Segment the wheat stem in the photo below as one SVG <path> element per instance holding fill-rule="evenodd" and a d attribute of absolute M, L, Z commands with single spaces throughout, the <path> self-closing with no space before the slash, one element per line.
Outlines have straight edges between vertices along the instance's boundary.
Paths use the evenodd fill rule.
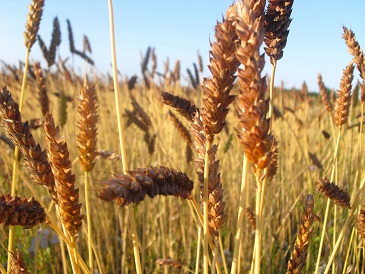
<path fill-rule="evenodd" d="M 275 75 L 277 64 L 277 63 L 276 59 L 273 59 L 271 74 L 270 78 L 269 91 L 270 96 L 269 105 L 269 112 L 268 117 L 271 118 L 270 121 L 270 132 L 272 132 L 272 127 L 273 121 L 272 117 L 273 111 L 273 93 L 274 87 Z"/>
<path fill-rule="evenodd" d="M 113 7 L 112 0 L 108 0 L 109 12 L 110 29 L 111 45 L 112 59 L 113 75 L 115 102 L 117 117 L 118 124 L 119 140 L 121 152 L 123 169 L 123 174 L 128 170 L 127 166 L 126 157 L 124 137 L 121 118 L 121 110 L 119 104 L 119 90 L 118 73 L 116 59 L 116 51 L 114 29 L 114 22 Z M 142 274 L 142 272 L 138 242 L 138 238 L 136 228 L 135 220 L 133 210 L 131 207 L 127 207 L 130 224 L 132 240 L 134 255 L 136 270 L 136 274 Z"/>
<path fill-rule="evenodd" d="M 204 269 L 204 274 L 208 274 L 209 266 L 209 259 L 208 240 L 209 234 L 208 217 L 208 195 L 209 173 L 209 157 L 208 153 L 212 145 L 212 142 L 208 139 L 206 143 L 205 159 L 204 168 L 204 180 L 203 201 L 203 233 L 204 237 L 203 242 L 203 247 Z"/>
<path fill-rule="evenodd" d="M 189 200 L 198 216 L 200 223 L 199 225 L 202 226 L 204 225 L 204 217 L 200 210 L 198 205 L 196 201 L 193 197 L 190 197 Z M 208 233 L 208 238 L 209 244 L 212 250 L 214 249 L 214 247 L 211 235 L 212 234 Z M 222 274 L 221 273 L 220 263 L 218 259 L 216 262 L 216 269 L 218 273 L 218 274 Z M 221 256 L 223 257 L 224 255 L 223 250 L 221 250 Z M 196 270 L 197 272 L 199 269 L 199 267 L 197 267 Z M 227 269 L 227 266 L 224 266 L 225 269 Z M 228 273 L 227 271 L 226 273 Z"/>
<path fill-rule="evenodd" d="M 364 177 L 358 190 L 359 191 L 356 191 L 352 206 L 344 225 L 343 225 L 335 245 L 332 251 L 332 253 L 329 259 L 328 260 L 326 268 L 323 274 L 327 274 L 329 271 L 333 262 L 335 256 L 339 247 L 342 242 L 343 237 L 348 225 L 349 225 L 351 220 L 352 220 L 353 214 L 357 206 L 358 200 L 362 189 L 363 189 L 365 182 L 365 177 Z"/>
<path fill-rule="evenodd" d="M 246 186 L 247 182 L 247 172 L 249 164 L 244 154 L 243 155 L 242 177 L 241 183 L 240 202 L 240 203 L 238 211 L 237 223 L 237 227 L 235 239 L 233 257 L 232 261 L 231 274 L 235 274 L 237 270 L 238 263 L 239 257 L 239 249 L 241 242 L 241 240 L 243 225 L 244 212 L 245 204 Z"/>
<path fill-rule="evenodd" d="M 85 193 L 85 202 L 87 221 L 87 228 L 88 242 L 89 262 L 89 266 L 91 271 L 93 272 L 94 270 L 94 264 L 92 246 L 93 246 L 92 235 L 92 225 L 91 221 L 90 202 L 89 192 L 90 188 L 89 183 L 90 183 L 89 178 L 89 172 L 85 171 L 84 173 Z"/>
<path fill-rule="evenodd" d="M 199 274 L 200 259 L 201 245 L 201 236 L 202 228 L 201 224 L 197 224 L 199 225 L 198 230 L 197 248 L 196 253 L 197 253 L 196 257 L 195 274 Z"/>
<path fill-rule="evenodd" d="M 67 247 L 72 247 L 72 243 L 66 236 L 62 231 L 52 220 L 48 218 L 47 220 L 47 224 L 60 236 L 67 245 Z M 82 270 L 85 274 L 90 274 L 90 271 L 81 257 L 80 257 L 79 253 L 76 252 L 75 255 Z"/>
<path fill-rule="evenodd" d="M 329 213 L 330 199 L 327 200 L 327 201 L 325 214 L 321 236 L 317 259 L 315 273 L 318 273 L 319 269 L 320 260 L 323 246 L 325 231 L 326 233 L 326 225 L 328 218 Z M 330 181 L 333 182 L 335 172 L 336 162 L 339 144 L 341 133 L 341 126 L 338 132 L 335 150 L 334 156 L 334 160 L 331 173 L 331 177 Z"/>
<path fill-rule="evenodd" d="M 261 215 L 261 203 L 262 189 L 262 185 L 260 181 L 260 176 L 259 169 L 256 175 L 256 181 L 257 185 L 256 194 L 256 202 L 255 209 L 256 219 L 255 240 L 254 251 L 255 253 L 254 258 L 255 256 L 255 261 L 254 274 L 260 274 L 261 249 L 261 236 L 262 232 L 261 223 L 262 216 Z"/>
<path fill-rule="evenodd" d="M 19 110 L 20 114 L 22 112 L 24 97 L 25 90 L 27 79 L 27 75 L 29 63 L 30 46 L 26 49 L 26 53 L 24 69 L 21 89 L 19 105 Z M 11 192 L 11 196 L 15 196 L 17 187 L 17 178 L 18 166 L 19 152 L 19 148 L 17 145 L 15 148 L 14 155 L 13 170 L 12 179 Z M 12 225 L 9 229 L 9 233 L 8 252 L 13 252 L 14 246 L 14 228 Z M 11 266 L 12 260 L 11 261 L 11 256 L 8 256 L 7 264 L 8 268 L 8 273 L 10 273 Z"/>

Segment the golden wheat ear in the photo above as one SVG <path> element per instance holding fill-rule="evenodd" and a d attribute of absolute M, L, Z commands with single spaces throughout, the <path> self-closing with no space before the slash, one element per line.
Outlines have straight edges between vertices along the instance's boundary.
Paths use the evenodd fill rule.
<path fill-rule="evenodd" d="M 79 101 L 78 110 L 80 117 L 77 123 L 77 126 L 80 132 L 77 136 L 78 145 L 78 149 L 80 157 L 80 161 L 82 168 L 85 172 L 90 172 L 93 168 L 95 163 L 97 138 L 97 131 L 98 113 L 97 111 L 98 107 L 96 103 L 97 101 L 96 90 L 94 85 L 89 85 L 85 79 L 84 85 L 80 92 L 78 100 Z"/>
<path fill-rule="evenodd" d="M 331 113 L 332 111 L 332 105 L 330 101 L 329 96 L 328 94 L 322 78 L 322 75 L 320 74 L 318 74 L 318 84 L 322 101 L 324 105 L 327 112 Z"/>
<path fill-rule="evenodd" d="M 351 101 L 351 95 L 353 76 L 354 66 L 352 62 L 344 69 L 342 78 L 340 84 L 340 88 L 338 92 L 338 96 L 335 105 L 334 118 L 336 126 L 341 127 L 345 124 L 347 123 L 349 112 Z"/>
<path fill-rule="evenodd" d="M 75 238 L 82 224 L 83 215 L 81 215 L 81 203 L 79 203 L 79 189 L 75 187 L 76 178 L 71 169 L 72 165 L 71 161 L 70 161 L 68 148 L 63 136 L 61 135 L 59 127 L 57 127 L 51 114 L 47 112 L 45 119 L 44 129 L 46 137 L 47 151 L 48 158 L 49 158 L 52 171 L 55 181 L 55 188 L 57 195 L 57 202 L 61 220 L 70 236 Z"/>
<path fill-rule="evenodd" d="M 28 199 L 15 196 L 14 198 L 10 194 L 5 195 L 0 195 L 0 224 L 3 224 L 5 226 L 21 226 L 27 229 L 32 227 L 38 224 L 46 221 L 46 214 L 44 208 L 40 204 L 40 203 L 32 198 Z"/>
<path fill-rule="evenodd" d="M 169 168 L 161 166 L 157 167 L 152 167 L 142 168 L 130 171 L 128 171 L 129 175 L 115 175 L 115 177 L 102 182 L 102 187 L 98 191 L 97 196 L 106 201 L 116 200 L 120 206 L 125 206 L 133 203 L 137 204 L 144 200 L 146 195 L 153 198 L 157 195 L 164 195 L 162 196 L 170 195 L 186 199 L 190 197 L 193 189 L 193 181 L 189 179 L 185 173 Z"/>
<path fill-rule="evenodd" d="M 211 43 L 210 58 L 210 63 L 208 67 L 212 74 L 210 79 L 205 78 L 201 86 L 203 93 L 202 100 L 203 106 L 201 111 L 201 115 L 204 125 L 205 135 L 214 135 L 221 132 L 226 123 L 225 120 L 229 110 L 229 105 L 234 101 L 235 97 L 231 93 L 236 77 L 235 75 L 240 64 L 236 56 L 236 50 L 239 40 L 239 38 L 234 28 L 235 6 L 233 5 L 228 8 L 226 15 L 226 19 L 224 19 L 215 26 L 215 41 Z"/>
<path fill-rule="evenodd" d="M 357 225 L 358 231 L 360 234 L 364 242 L 365 240 L 365 205 L 362 205 L 361 209 L 360 210 Z"/>
<path fill-rule="evenodd" d="M 26 48 L 30 50 L 34 43 L 35 43 L 43 11 L 44 4 L 44 0 L 32 0 L 32 2 L 29 6 L 29 10 L 28 17 L 26 25 L 26 31 L 24 32 L 25 44 Z"/>
<path fill-rule="evenodd" d="M 22 254 L 18 249 L 17 251 L 13 252 L 10 253 L 11 259 L 12 260 L 10 268 L 10 273 L 17 274 L 30 274 L 30 273 L 27 268 L 24 258 Z"/>
<path fill-rule="evenodd" d="M 299 230 L 293 250 L 291 254 L 291 257 L 288 263 L 287 274 L 300 274 L 305 263 L 307 255 L 307 251 L 309 246 L 313 229 L 312 226 L 314 219 L 314 198 L 310 193 L 305 200 L 305 204 L 303 214 L 302 212 L 301 222 L 299 226 Z"/>

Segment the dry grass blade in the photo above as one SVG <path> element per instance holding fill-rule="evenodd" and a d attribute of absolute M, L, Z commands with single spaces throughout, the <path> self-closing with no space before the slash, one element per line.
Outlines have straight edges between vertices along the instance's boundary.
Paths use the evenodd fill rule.
<path fill-rule="evenodd" d="M 0 112 L 3 118 L 2 120 L 2 124 L 14 145 L 18 146 L 26 161 L 26 165 L 30 172 L 30 176 L 34 183 L 45 186 L 55 199 L 56 197 L 54 189 L 54 179 L 52 174 L 50 165 L 48 162 L 46 151 L 42 150 L 39 144 L 36 143 L 31 133 L 28 123 L 22 123 L 21 116 L 18 105 L 14 101 L 10 92 L 5 87 L 1 90 L 0 97 Z"/>
<path fill-rule="evenodd" d="M 38 224 L 46 221 L 46 214 L 44 208 L 40 204 L 40 203 L 32 198 L 28 199 L 15 196 L 14 198 L 10 194 L 5 195 L 0 195 L 0 224 L 3 224 L 5 226 L 21 226 L 27 229 L 32 227 Z"/>
<path fill-rule="evenodd" d="M 292 251 L 290 260 L 288 262 L 287 274 L 300 274 L 304 265 L 307 256 L 307 252 L 310 242 L 313 229 L 311 227 L 313 223 L 314 219 L 314 200 L 312 195 L 307 195 L 305 202 L 304 211 L 303 211 L 300 225 L 293 251 Z"/>
<path fill-rule="evenodd" d="M 201 111 L 201 115 L 204 125 L 205 135 L 215 135 L 222 131 L 225 124 L 225 120 L 229 110 L 228 108 L 235 98 L 235 96 L 230 94 L 233 87 L 236 76 L 234 76 L 240 64 L 236 57 L 236 51 L 238 39 L 234 26 L 235 6 L 233 5 L 228 8 L 226 15 L 226 19 L 224 19 L 215 26 L 215 41 L 211 44 L 210 57 L 210 64 L 208 67 L 212 74 L 212 79 L 207 79 L 205 78 L 202 85 L 201 85 L 203 93 L 202 100 L 203 106 Z"/>
<path fill-rule="evenodd" d="M 346 192 L 340 188 L 334 183 L 332 181 L 332 183 L 326 178 L 321 178 L 317 183 L 317 189 L 324 195 L 328 198 L 332 200 L 335 204 L 344 207 L 349 207 L 350 209 L 350 197 L 347 192 Z"/>
<path fill-rule="evenodd" d="M 294 0 L 269 0 L 269 2 L 265 16 L 265 42 L 266 46 L 265 50 L 267 54 L 270 58 L 271 63 L 282 58 L 283 54 L 283 49 L 285 48 L 289 31 L 288 29 L 292 20 L 290 17 L 292 11 L 292 7 Z"/>
<path fill-rule="evenodd" d="M 79 101 L 78 110 L 80 117 L 77 123 L 77 126 L 80 132 L 77 136 L 79 156 L 80 161 L 82 168 L 85 172 L 89 172 L 93 169 L 95 162 L 96 153 L 95 153 L 97 141 L 97 127 L 96 125 L 98 121 L 98 111 L 96 90 L 94 85 L 89 85 L 85 79 L 84 85 L 80 92 L 78 100 Z"/>
<path fill-rule="evenodd" d="M 180 97 L 164 91 L 161 91 L 161 95 L 162 101 L 163 103 L 172 107 L 175 108 L 177 112 L 187 119 L 188 121 L 192 121 L 195 115 L 198 110 L 194 104 L 188 100 L 184 98 Z"/>
<path fill-rule="evenodd" d="M 22 254 L 20 251 L 14 251 L 16 252 L 11 252 L 10 254 L 12 262 L 11 263 L 10 273 L 13 274 L 30 274 L 30 272 L 28 270 Z"/>
<path fill-rule="evenodd" d="M 351 93 L 353 76 L 353 72 L 354 68 L 353 63 L 351 63 L 344 69 L 343 74 L 340 85 L 340 88 L 338 92 L 338 97 L 335 104 L 335 110 L 334 117 L 336 125 L 336 126 L 340 127 L 345 124 L 347 123 L 351 101 Z"/>
<path fill-rule="evenodd" d="M 330 113 L 332 112 L 332 105 L 329 99 L 329 96 L 326 89 L 322 79 L 322 75 L 320 74 L 318 74 L 318 83 L 319 89 L 323 104 L 324 104 L 326 110 Z"/>
<path fill-rule="evenodd" d="M 75 238 L 81 226 L 83 217 L 80 212 L 81 210 L 81 203 L 79 203 L 79 189 L 75 187 L 75 175 L 72 173 L 71 168 L 72 164 L 69 158 L 69 153 L 68 148 L 63 136 L 61 136 L 59 127 L 55 125 L 52 115 L 48 113 L 45 118 L 44 130 L 45 130 L 48 157 L 50 160 L 52 170 L 55 180 L 55 187 L 57 195 L 57 200 L 61 220 L 70 236 Z"/>
<path fill-rule="evenodd" d="M 125 206 L 132 203 L 137 204 L 144 200 L 146 195 L 153 199 L 157 195 L 164 195 L 162 196 L 170 195 L 186 199 L 190 197 L 193 189 L 193 181 L 189 179 L 185 173 L 166 167 L 160 166 L 158 167 L 150 167 L 133 170 L 128 172 L 129 175 L 115 175 L 115 177 L 102 182 L 103 187 L 98 190 L 98 197 L 106 201 L 117 200 L 119 206 Z"/>
<path fill-rule="evenodd" d="M 26 25 L 26 31 L 24 32 L 25 44 L 26 48 L 30 50 L 34 43 L 35 43 L 43 11 L 44 1 L 45 0 L 32 0 L 32 2 L 29 6 L 29 10 L 28 17 Z"/>
<path fill-rule="evenodd" d="M 49 113 L 49 101 L 48 94 L 45 82 L 45 79 L 44 79 L 41 66 L 39 62 L 35 62 L 33 66 L 35 75 L 36 76 L 37 84 L 39 92 L 39 98 L 43 115 L 45 115 L 48 111 Z"/>

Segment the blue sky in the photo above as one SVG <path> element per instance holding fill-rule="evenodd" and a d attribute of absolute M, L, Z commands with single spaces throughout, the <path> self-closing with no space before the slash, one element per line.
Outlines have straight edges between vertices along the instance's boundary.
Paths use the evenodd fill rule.
<path fill-rule="evenodd" d="M 150 1 L 114 0 L 114 11 L 118 68 L 123 75 L 140 75 L 140 52 L 145 52 L 148 46 L 155 47 L 158 61 L 158 71 L 164 71 L 163 62 L 169 57 L 171 70 L 177 59 L 181 60 L 182 74 L 186 77 L 186 68 L 192 68 L 192 63 L 197 61 L 197 50 L 202 55 L 204 64 L 204 77 L 210 77 L 207 67 L 209 55 L 209 38 L 214 39 L 214 26 L 224 13 L 233 0 L 181 0 L 177 1 L 157 0 Z M 333 1 L 325 0 L 296 0 L 293 6 L 292 19 L 287 45 L 284 51 L 284 57 L 278 62 L 276 81 L 278 86 L 282 80 L 287 88 L 296 87 L 300 88 L 305 80 L 311 91 L 317 91 L 317 76 L 320 71 L 327 87 L 338 89 L 343 70 L 350 61 L 351 57 L 342 38 L 342 26 L 344 25 L 354 31 L 361 47 L 365 50 L 365 26 L 364 19 L 365 1 L 361 0 Z M 111 59 L 110 48 L 108 0 L 46 0 L 44 12 L 39 33 L 48 46 L 51 37 L 53 17 L 58 16 L 61 26 L 62 42 L 58 52 L 63 59 L 70 56 L 68 41 L 66 19 L 70 20 L 72 24 L 76 48 L 82 50 L 82 35 L 87 35 L 90 41 L 97 70 L 103 73 L 110 69 Z M 30 0 L 0 0 L 0 59 L 12 64 L 16 64 L 25 57 L 25 51 L 23 35 Z M 30 60 L 42 60 L 42 65 L 46 67 L 37 42 L 31 52 Z M 75 67 L 80 68 L 84 65 L 77 55 L 74 60 Z M 265 73 L 270 73 L 270 61 L 266 58 Z M 355 79 L 359 79 L 357 70 Z"/>

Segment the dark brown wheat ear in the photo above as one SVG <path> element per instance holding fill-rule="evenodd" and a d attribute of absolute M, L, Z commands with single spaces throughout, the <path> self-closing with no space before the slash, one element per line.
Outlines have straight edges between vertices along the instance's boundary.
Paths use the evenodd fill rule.
<path fill-rule="evenodd" d="M 13 197 L 9 195 L 0 195 L 0 224 L 3 224 L 5 226 L 21 226 L 27 229 L 32 227 L 38 224 L 46 221 L 46 214 L 44 208 L 40 204 L 40 203 L 32 198 L 28 199 L 15 196 Z"/>
<path fill-rule="evenodd" d="M 49 48 L 48 54 L 46 59 L 48 64 L 48 67 L 50 67 L 55 63 L 56 51 L 61 42 L 61 35 L 60 26 L 59 22 L 58 17 L 55 17 L 53 21 L 53 29 L 51 41 Z"/>
<path fill-rule="evenodd" d="M 27 122 L 23 123 L 22 120 L 18 104 L 13 99 L 11 94 L 6 87 L 3 87 L 0 93 L 0 111 L 2 118 L 2 125 L 5 129 L 14 145 L 18 146 L 26 161 L 26 165 L 30 172 L 30 176 L 34 183 L 45 186 L 52 196 L 55 201 L 56 199 L 56 194 L 54 188 L 54 179 L 47 156 L 46 151 L 41 148 L 39 144 L 37 144 L 31 133 L 30 128 Z"/>
<path fill-rule="evenodd" d="M 44 77 L 43 76 L 42 70 L 41 66 L 39 62 L 35 62 L 33 66 L 39 92 L 39 99 L 42 111 L 43 116 L 44 115 L 48 112 L 49 112 L 49 101 L 48 94 Z"/>
<path fill-rule="evenodd" d="M 335 183 L 331 182 L 326 178 L 321 178 L 317 183 L 317 189 L 324 195 L 328 198 L 330 199 L 336 204 L 345 208 L 345 207 L 349 207 L 350 209 L 350 197 L 347 192 L 344 191 L 335 184 Z"/>
<path fill-rule="evenodd" d="M 81 214 L 81 203 L 79 203 L 79 189 L 74 187 L 76 180 L 74 175 L 71 170 L 72 163 L 70 161 L 68 148 L 63 136 L 61 136 L 60 129 L 55 123 L 51 114 L 47 112 L 45 119 L 44 129 L 46 137 L 47 152 L 51 167 L 55 180 L 55 188 L 57 195 L 57 200 L 58 208 L 61 220 L 69 235 L 74 238 L 77 236 L 77 233 L 81 226 L 83 217 Z"/>
<path fill-rule="evenodd" d="M 198 110 L 196 106 L 193 103 L 186 99 L 172 94 L 164 91 L 161 91 L 161 98 L 163 103 L 172 107 L 180 114 L 184 117 L 189 121 L 192 121 L 195 115 L 195 114 Z"/>
<path fill-rule="evenodd" d="M 28 17 L 26 25 L 26 31 L 24 32 L 25 44 L 26 48 L 30 50 L 34 43 L 35 43 L 43 11 L 44 1 L 45 0 L 32 0 L 32 2 L 29 6 L 29 10 Z"/>
<path fill-rule="evenodd" d="M 264 40 L 266 45 L 265 50 L 268 56 L 270 56 L 270 61 L 272 64 L 276 61 L 282 58 L 283 54 L 283 49 L 285 48 L 289 31 L 288 29 L 292 20 L 290 17 L 292 11 L 292 7 L 294 0 L 270 0 L 266 11 L 265 18 L 265 38 Z"/>
<path fill-rule="evenodd" d="M 162 196 L 170 195 L 186 199 L 190 198 L 193 187 L 193 181 L 189 179 L 185 173 L 166 167 L 160 166 L 158 167 L 153 167 L 141 168 L 134 170 L 128 171 L 128 175 L 115 175 L 115 177 L 108 180 L 102 181 L 102 186 L 98 191 L 97 196 L 106 201 L 117 200 L 119 206 L 125 206 L 132 203 L 137 204 L 144 200 L 146 195 L 153 199 L 157 195 L 164 195 Z"/>

